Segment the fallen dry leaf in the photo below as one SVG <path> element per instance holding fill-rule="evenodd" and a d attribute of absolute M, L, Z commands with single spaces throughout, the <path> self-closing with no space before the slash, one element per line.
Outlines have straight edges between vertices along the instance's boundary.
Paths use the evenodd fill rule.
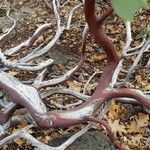
<path fill-rule="evenodd" d="M 21 138 L 17 138 L 13 141 L 20 146 L 25 143 L 25 140 Z"/>
<path fill-rule="evenodd" d="M 144 127 L 148 126 L 150 118 L 149 115 L 144 115 L 146 114 L 139 113 L 137 118 L 134 120 L 129 123 L 131 124 L 128 124 L 126 128 L 128 131 L 128 133 L 141 133 L 143 128 Z"/>
<path fill-rule="evenodd" d="M 108 57 L 104 54 L 93 54 L 91 57 L 91 61 L 94 62 L 98 62 L 107 58 Z"/>
<path fill-rule="evenodd" d="M 110 120 L 115 120 L 120 118 L 121 115 L 125 112 L 125 108 L 121 105 L 115 103 L 115 101 L 112 101 L 110 106 L 109 107 L 108 118 L 112 119 Z"/>
<path fill-rule="evenodd" d="M 27 121 L 23 120 L 24 121 L 21 121 L 19 125 L 15 128 L 13 128 L 12 133 L 13 133 L 27 126 L 27 124 L 28 126 Z"/>
<path fill-rule="evenodd" d="M 74 80 L 75 81 L 67 81 L 69 88 L 72 89 L 79 91 L 81 91 L 82 85 L 82 83 L 80 83 Z"/>
<path fill-rule="evenodd" d="M 127 134 L 127 130 L 126 130 L 124 125 L 122 124 L 120 124 L 119 120 L 115 120 L 113 121 L 109 119 L 108 122 L 111 128 L 112 128 L 112 132 L 113 131 L 115 135 L 117 134 L 121 136 L 125 134 L 126 132 Z"/>

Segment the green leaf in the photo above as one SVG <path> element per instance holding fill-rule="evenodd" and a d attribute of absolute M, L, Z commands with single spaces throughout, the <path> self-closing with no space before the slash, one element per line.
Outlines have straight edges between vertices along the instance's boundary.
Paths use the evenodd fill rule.
<path fill-rule="evenodd" d="M 148 1 L 146 0 L 112 0 L 112 5 L 118 15 L 126 21 L 132 21 L 134 17 L 135 12 L 139 9 L 141 8 L 148 9 L 149 9 Z"/>

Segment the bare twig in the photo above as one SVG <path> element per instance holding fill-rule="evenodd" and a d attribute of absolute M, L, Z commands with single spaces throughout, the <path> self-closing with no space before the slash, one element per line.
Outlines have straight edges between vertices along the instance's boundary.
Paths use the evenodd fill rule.
<path fill-rule="evenodd" d="M 54 0 L 53 1 L 53 6 L 56 19 L 57 25 L 57 29 L 55 35 L 51 41 L 44 47 L 40 49 L 37 49 L 32 52 L 25 57 L 19 60 L 19 62 L 27 62 L 40 56 L 48 52 L 56 43 L 65 29 L 69 30 L 70 29 L 71 19 L 74 12 L 75 11 L 83 4 L 80 4 L 74 7 L 70 12 L 67 24 L 67 27 L 59 25 L 61 24 L 61 22 L 60 17 L 58 11 L 58 9 L 56 5 Z"/>
<path fill-rule="evenodd" d="M 13 21 L 13 26 L 4 34 L 0 36 L 0 41 L 1 41 L 12 32 L 15 28 L 17 24 L 17 20 L 12 18 L 10 15 L 11 8 L 10 10 L 10 8 L 6 8 L 7 12 L 7 17 L 11 20 Z"/>
<path fill-rule="evenodd" d="M 38 82 L 36 83 L 36 87 L 40 88 L 43 87 L 55 85 L 63 82 L 70 78 L 71 75 L 81 67 L 84 61 L 84 57 L 81 56 L 81 59 L 77 66 L 76 66 L 72 69 L 68 71 L 63 75 L 55 79 L 48 80 L 46 81 Z"/>
<path fill-rule="evenodd" d="M 81 3 L 77 5 L 70 11 L 67 23 L 66 29 L 69 30 L 70 29 L 71 21 L 74 11 L 78 9 L 78 8 L 82 6 L 82 3 Z"/>
<path fill-rule="evenodd" d="M 134 61 L 134 62 L 130 68 L 126 77 L 124 81 L 122 82 L 128 82 L 128 81 L 130 78 L 132 74 L 135 70 L 136 67 L 140 60 L 143 55 L 144 51 L 146 51 L 146 48 L 147 50 L 150 46 L 150 37 L 143 46 L 140 51 L 138 55 Z"/>
<path fill-rule="evenodd" d="M 0 50 L 0 55 L 1 63 L 2 63 L 4 67 L 10 68 L 14 68 L 24 70 L 33 71 L 37 71 L 45 68 L 51 65 L 52 65 L 53 61 L 54 60 L 50 59 L 44 62 L 39 65 L 34 64 L 20 63 L 11 62 L 7 60 L 6 59 L 2 52 Z"/>
<path fill-rule="evenodd" d="M 18 45 L 18 46 L 11 48 L 10 49 L 5 51 L 4 54 L 10 56 L 13 54 L 15 54 L 21 51 L 22 49 L 23 51 L 23 48 L 27 47 L 28 48 L 36 41 L 40 34 L 41 35 L 43 32 L 44 31 L 48 29 L 52 26 L 52 23 L 47 23 L 45 24 L 44 24 L 37 28 L 33 35 L 32 36 L 32 37 Z"/>
<path fill-rule="evenodd" d="M 62 88 L 56 87 L 58 88 L 53 88 L 51 89 L 47 92 L 42 93 L 41 96 L 42 99 L 46 99 L 45 98 L 57 93 L 66 94 L 72 95 L 80 99 L 85 100 L 90 97 L 77 91 L 70 89 Z"/>
<path fill-rule="evenodd" d="M 90 77 L 86 83 L 83 90 L 83 94 L 85 94 L 86 90 L 86 89 L 93 78 L 97 75 L 101 74 L 101 72 L 95 72 L 91 75 L 93 76 L 90 76 Z"/>
<path fill-rule="evenodd" d="M 131 23 L 130 22 L 126 22 L 125 24 L 126 28 L 126 43 L 123 49 L 122 54 L 123 56 L 126 55 L 127 52 L 129 48 L 132 41 L 131 27 Z M 118 76 L 122 68 L 123 59 L 122 57 L 118 65 L 115 70 L 113 75 L 112 78 L 111 82 L 110 87 L 114 87 L 117 82 Z"/>
<path fill-rule="evenodd" d="M 127 52 L 131 52 L 141 48 L 144 44 L 146 42 L 146 38 L 143 38 L 143 40 L 140 45 L 137 46 L 129 49 L 128 50 Z"/>

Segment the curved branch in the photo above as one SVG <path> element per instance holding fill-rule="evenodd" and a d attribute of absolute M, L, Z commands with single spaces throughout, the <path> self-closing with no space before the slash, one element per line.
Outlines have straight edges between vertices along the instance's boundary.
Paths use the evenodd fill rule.
<path fill-rule="evenodd" d="M 85 60 L 84 56 L 81 56 L 81 58 L 79 62 L 75 67 L 68 71 L 63 75 L 55 79 L 47 80 L 48 81 L 43 81 L 38 83 L 37 81 L 36 86 L 36 87 L 41 88 L 43 87 L 55 85 L 61 83 L 65 81 L 69 78 L 70 78 L 70 77 L 75 71 L 79 70 L 79 67 L 80 69 L 83 64 Z"/>
<path fill-rule="evenodd" d="M 49 90 L 49 91 L 42 94 L 41 95 L 42 100 L 43 99 L 57 93 L 66 94 L 74 96 L 85 101 L 86 99 L 90 97 L 91 96 L 86 95 L 75 90 L 65 88 L 55 87 L 57 88 L 53 88 Z"/>
<path fill-rule="evenodd" d="M 113 63 L 114 61 L 114 63 L 119 61 L 119 55 L 117 53 L 114 45 L 105 33 L 102 27 L 102 24 L 104 20 L 106 20 L 107 17 L 112 13 L 112 9 L 107 10 L 104 14 L 99 17 L 96 16 L 95 11 L 95 0 L 85 0 L 85 17 L 88 24 L 91 32 L 93 35 L 95 39 L 101 46 L 106 53 L 107 54 L 107 58 L 108 62 Z"/>
<path fill-rule="evenodd" d="M 99 123 L 105 127 L 108 133 L 108 137 L 109 136 L 111 141 L 117 149 L 122 150 L 122 146 L 117 142 L 113 132 L 112 132 L 111 128 L 107 122 L 103 119 L 101 119 L 97 117 L 89 116 L 91 117 L 87 117 L 88 122 L 89 121 L 92 121 L 98 123 Z"/>
<path fill-rule="evenodd" d="M 150 96 L 148 96 L 144 94 L 139 90 L 126 88 L 107 88 L 106 91 L 104 91 L 105 100 L 103 101 L 109 100 L 115 98 L 124 98 L 122 97 L 132 98 L 139 102 L 142 106 L 144 106 L 149 109 L 150 109 Z"/>
<path fill-rule="evenodd" d="M 17 46 L 9 49 L 4 52 L 4 54 L 10 56 L 19 52 L 22 50 L 23 50 L 23 48 L 27 47 L 28 48 L 36 41 L 39 36 L 40 35 L 46 30 L 50 28 L 54 23 L 47 23 L 45 24 L 44 24 L 38 27 L 32 36 L 32 37 L 23 42 Z"/>
<path fill-rule="evenodd" d="M 49 86 L 55 85 L 65 81 L 69 78 L 70 78 L 71 75 L 76 71 L 80 69 L 80 68 L 83 64 L 85 60 L 85 55 L 86 41 L 88 34 L 88 27 L 86 24 L 85 26 L 82 37 L 82 44 L 80 50 L 80 54 L 81 54 L 79 63 L 72 69 L 68 71 L 63 75 L 55 79 L 53 79 L 45 81 L 40 80 L 42 81 L 37 81 L 33 84 L 38 88 Z"/>
<path fill-rule="evenodd" d="M 96 16 L 95 11 L 95 0 L 85 0 L 85 9 L 84 7 L 85 13 L 85 17 L 88 24 L 91 32 L 93 35 L 95 39 L 100 45 L 103 49 L 107 55 L 107 63 L 100 78 L 99 83 L 96 89 L 96 90 L 91 97 L 87 103 L 93 100 L 93 99 L 97 99 L 101 96 L 101 92 L 107 87 L 108 87 L 110 83 L 114 72 L 119 62 L 120 58 L 118 54 L 114 45 L 109 38 L 105 33 L 105 32 L 102 27 L 102 24 L 105 19 L 112 13 L 112 9 L 107 10 L 104 14 L 100 16 L 101 17 Z"/>
<path fill-rule="evenodd" d="M 14 68 L 24 70 L 33 71 L 37 71 L 45 68 L 49 66 L 53 63 L 54 60 L 50 59 L 45 61 L 46 62 L 41 63 L 38 65 L 39 64 L 34 64 L 20 63 L 8 61 L 4 55 L 1 51 L 0 49 L 0 58 L 4 67 L 10 68 Z"/>
<path fill-rule="evenodd" d="M 0 41 L 1 41 L 14 30 L 17 24 L 17 19 L 13 19 L 10 15 L 11 8 L 10 10 L 10 8 L 6 8 L 7 12 L 7 17 L 11 20 L 13 21 L 13 26 L 7 31 L 8 32 L 0 36 Z"/>

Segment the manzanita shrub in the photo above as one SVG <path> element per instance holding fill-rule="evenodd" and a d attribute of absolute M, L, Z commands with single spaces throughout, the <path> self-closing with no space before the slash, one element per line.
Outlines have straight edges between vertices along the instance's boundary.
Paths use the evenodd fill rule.
<path fill-rule="evenodd" d="M 5 123 L 9 120 L 16 109 L 25 108 L 32 118 L 36 125 L 42 129 L 60 128 L 72 126 L 74 125 L 92 122 L 100 123 L 105 127 L 112 142 L 117 149 L 122 149 L 122 146 L 118 142 L 107 122 L 104 118 L 103 113 L 104 109 L 108 102 L 114 98 L 119 101 L 125 103 L 130 103 L 134 105 L 140 105 L 144 108 L 150 109 L 150 97 L 139 90 L 135 89 L 117 87 L 117 85 L 114 86 L 114 80 L 116 80 L 116 76 L 118 69 L 122 63 L 123 56 L 117 53 L 115 46 L 106 34 L 104 29 L 103 24 L 107 17 L 111 16 L 113 12 L 113 8 L 105 8 L 102 14 L 96 16 L 95 0 L 84 0 L 84 8 L 85 18 L 88 25 L 86 29 L 84 34 L 83 39 L 81 50 L 81 57 L 80 61 L 75 68 L 67 72 L 64 76 L 54 80 L 43 81 L 44 72 L 42 72 L 36 80 L 33 85 L 24 84 L 10 74 L 3 71 L 0 72 L 0 90 L 3 90 L 10 98 L 11 102 L 6 105 L 4 109 L 1 110 L 0 115 L 0 122 L 1 124 Z M 94 92 L 90 97 L 86 97 L 86 101 L 80 105 L 70 110 L 62 111 L 58 110 L 52 111 L 47 110 L 46 106 L 43 102 L 38 89 L 45 87 L 57 84 L 63 82 L 68 79 L 71 75 L 81 67 L 84 62 L 85 58 L 86 39 L 87 37 L 87 32 L 91 32 L 96 42 L 100 44 L 101 48 L 103 49 L 107 56 L 107 62 L 104 68 L 100 78 L 99 83 Z M 148 8 L 148 2 L 144 0 L 112 0 L 112 5 L 119 16 L 120 16 L 126 21 L 132 20 L 135 13 L 138 9 L 143 8 Z M 20 68 L 22 68 L 30 70 L 33 66 L 24 66 L 27 64 L 23 63 L 12 64 L 7 61 L 2 53 L 0 53 L 0 57 L 2 61 L 4 67 L 15 67 L 20 64 Z M 18 136 L 25 138 L 29 140 L 33 143 L 42 149 L 50 149 L 48 146 L 42 145 L 29 135 L 25 133 L 26 129 L 18 133 Z M 58 13 L 59 6 L 57 1 L 53 0 L 54 11 L 58 29 L 57 32 L 62 31 L 66 28 L 61 27 L 60 20 Z M 35 40 L 39 35 L 39 32 L 41 32 L 41 27 L 38 32 L 37 31 L 33 36 Z M 0 141 L 0 146 L 4 143 L 9 141 L 8 138 Z M 77 97 L 83 97 L 83 95 L 76 92 L 75 91 L 74 95 L 80 95 Z M 10 139 L 16 138 L 16 134 L 12 136 L 11 135 Z M 26 46 L 24 42 L 22 45 Z M 44 28 L 48 28 L 45 25 Z"/>

